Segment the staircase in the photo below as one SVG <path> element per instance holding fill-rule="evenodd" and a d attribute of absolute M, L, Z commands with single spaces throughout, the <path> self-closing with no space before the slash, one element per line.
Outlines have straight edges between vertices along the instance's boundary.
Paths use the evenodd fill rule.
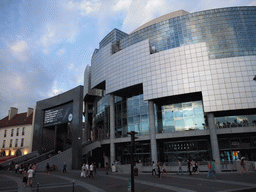
<path fill-rule="evenodd" d="M 96 142 L 89 143 L 82 146 L 82 154 L 84 155 L 93 150 L 97 148 L 101 147 L 101 142 L 99 141 L 94 141 Z"/>

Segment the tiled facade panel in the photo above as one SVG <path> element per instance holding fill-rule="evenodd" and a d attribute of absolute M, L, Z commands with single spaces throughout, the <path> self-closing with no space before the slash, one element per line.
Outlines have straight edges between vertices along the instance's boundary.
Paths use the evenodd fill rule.
<path fill-rule="evenodd" d="M 202 91 L 205 112 L 226 110 L 252 108 L 256 107 L 256 83 L 252 80 L 256 72 L 256 56 L 235 57 L 220 59 L 213 59 L 209 60 L 207 47 L 205 43 L 199 43 L 180 47 L 159 52 L 154 54 L 150 54 L 149 41 L 145 40 L 119 51 L 115 54 L 111 55 L 111 43 L 103 48 L 93 57 L 91 71 L 92 88 L 103 81 L 106 81 L 106 94 L 111 93 L 117 90 L 141 83 L 143 83 L 144 100 L 147 100 L 169 96 Z"/>

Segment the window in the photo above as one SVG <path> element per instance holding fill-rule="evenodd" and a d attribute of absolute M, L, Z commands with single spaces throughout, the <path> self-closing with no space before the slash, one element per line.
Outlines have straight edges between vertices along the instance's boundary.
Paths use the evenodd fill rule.
<path fill-rule="evenodd" d="M 15 143 L 15 147 L 19 146 L 18 145 L 18 139 L 16 139 Z"/>
<path fill-rule="evenodd" d="M 3 140 L 3 143 L 2 148 L 5 148 L 5 144 L 6 140 Z"/>
<path fill-rule="evenodd" d="M 17 128 L 16 136 L 19 136 L 19 128 Z"/>
<path fill-rule="evenodd" d="M 11 131 L 11 138 L 13 136 L 14 130 L 13 128 Z"/>
<path fill-rule="evenodd" d="M 11 148 L 12 146 L 12 138 L 10 141 L 9 147 Z"/>
<path fill-rule="evenodd" d="M 22 135 L 25 135 L 25 127 L 23 127 L 22 131 Z"/>
<path fill-rule="evenodd" d="M 21 143 L 21 147 L 23 147 L 24 143 L 24 138 L 22 138 Z"/>
<path fill-rule="evenodd" d="M 5 130 L 4 134 L 4 138 L 5 136 L 6 138 L 7 130 Z"/>

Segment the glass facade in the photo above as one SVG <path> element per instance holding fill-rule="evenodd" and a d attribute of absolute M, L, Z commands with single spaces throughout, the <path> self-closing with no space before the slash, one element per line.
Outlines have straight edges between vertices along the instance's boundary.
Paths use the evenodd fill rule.
<path fill-rule="evenodd" d="M 215 117 L 215 121 L 217 128 L 224 128 L 239 127 L 243 127 L 256 126 L 256 114 L 252 114 L 254 115 L 245 115 L 231 116 Z"/>
<path fill-rule="evenodd" d="M 205 125 L 204 114 L 203 108 L 202 101 L 193 101 L 189 102 L 178 103 L 167 105 L 163 105 L 161 108 L 161 115 L 157 115 L 158 119 L 158 132 L 163 133 L 173 132 L 177 131 L 194 130 L 196 129 L 201 130 L 205 129 Z"/>
<path fill-rule="evenodd" d="M 207 161 L 211 159 L 210 146 L 210 142 L 209 138 L 205 139 L 176 141 L 158 142 L 158 158 L 165 162 L 177 162 L 178 158 L 181 162 L 185 162 L 188 159 L 192 159 L 200 161 Z M 163 153 L 162 150 L 159 148 L 163 148 Z"/>
<path fill-rule="evenodd" d="M 256 55 L 256 7 L 233 7 L 231 8 L 227 8 L 208 10 L 177 17 L 151 25 L 131 34 L 120 41 L 121 50 L 125 48 L 144 40 L 149 39 L 150 45 L 155 47 L 157 52 L 182 46 L 192 44 L 205 42 L 208 48 L 208 53 L 209 59 L 215 59 L 241 56 Z"/>

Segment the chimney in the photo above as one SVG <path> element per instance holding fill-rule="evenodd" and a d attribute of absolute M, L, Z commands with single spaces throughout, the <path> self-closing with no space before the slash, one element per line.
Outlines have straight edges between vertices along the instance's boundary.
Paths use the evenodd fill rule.
<path fill-rule="evenodd" d="M 27 111 L 27 117 L 29 117 L 33 112 L 33 108 L 28 108 Z"/>
<path fill-rule="evenodd" d="M 9 112 L 8 116 L 8 120 L 10 120 L 18 113 L 18 109 L 14 107 L 10 107 L 10 111 L 9 109 L 8 114 Z"/>

